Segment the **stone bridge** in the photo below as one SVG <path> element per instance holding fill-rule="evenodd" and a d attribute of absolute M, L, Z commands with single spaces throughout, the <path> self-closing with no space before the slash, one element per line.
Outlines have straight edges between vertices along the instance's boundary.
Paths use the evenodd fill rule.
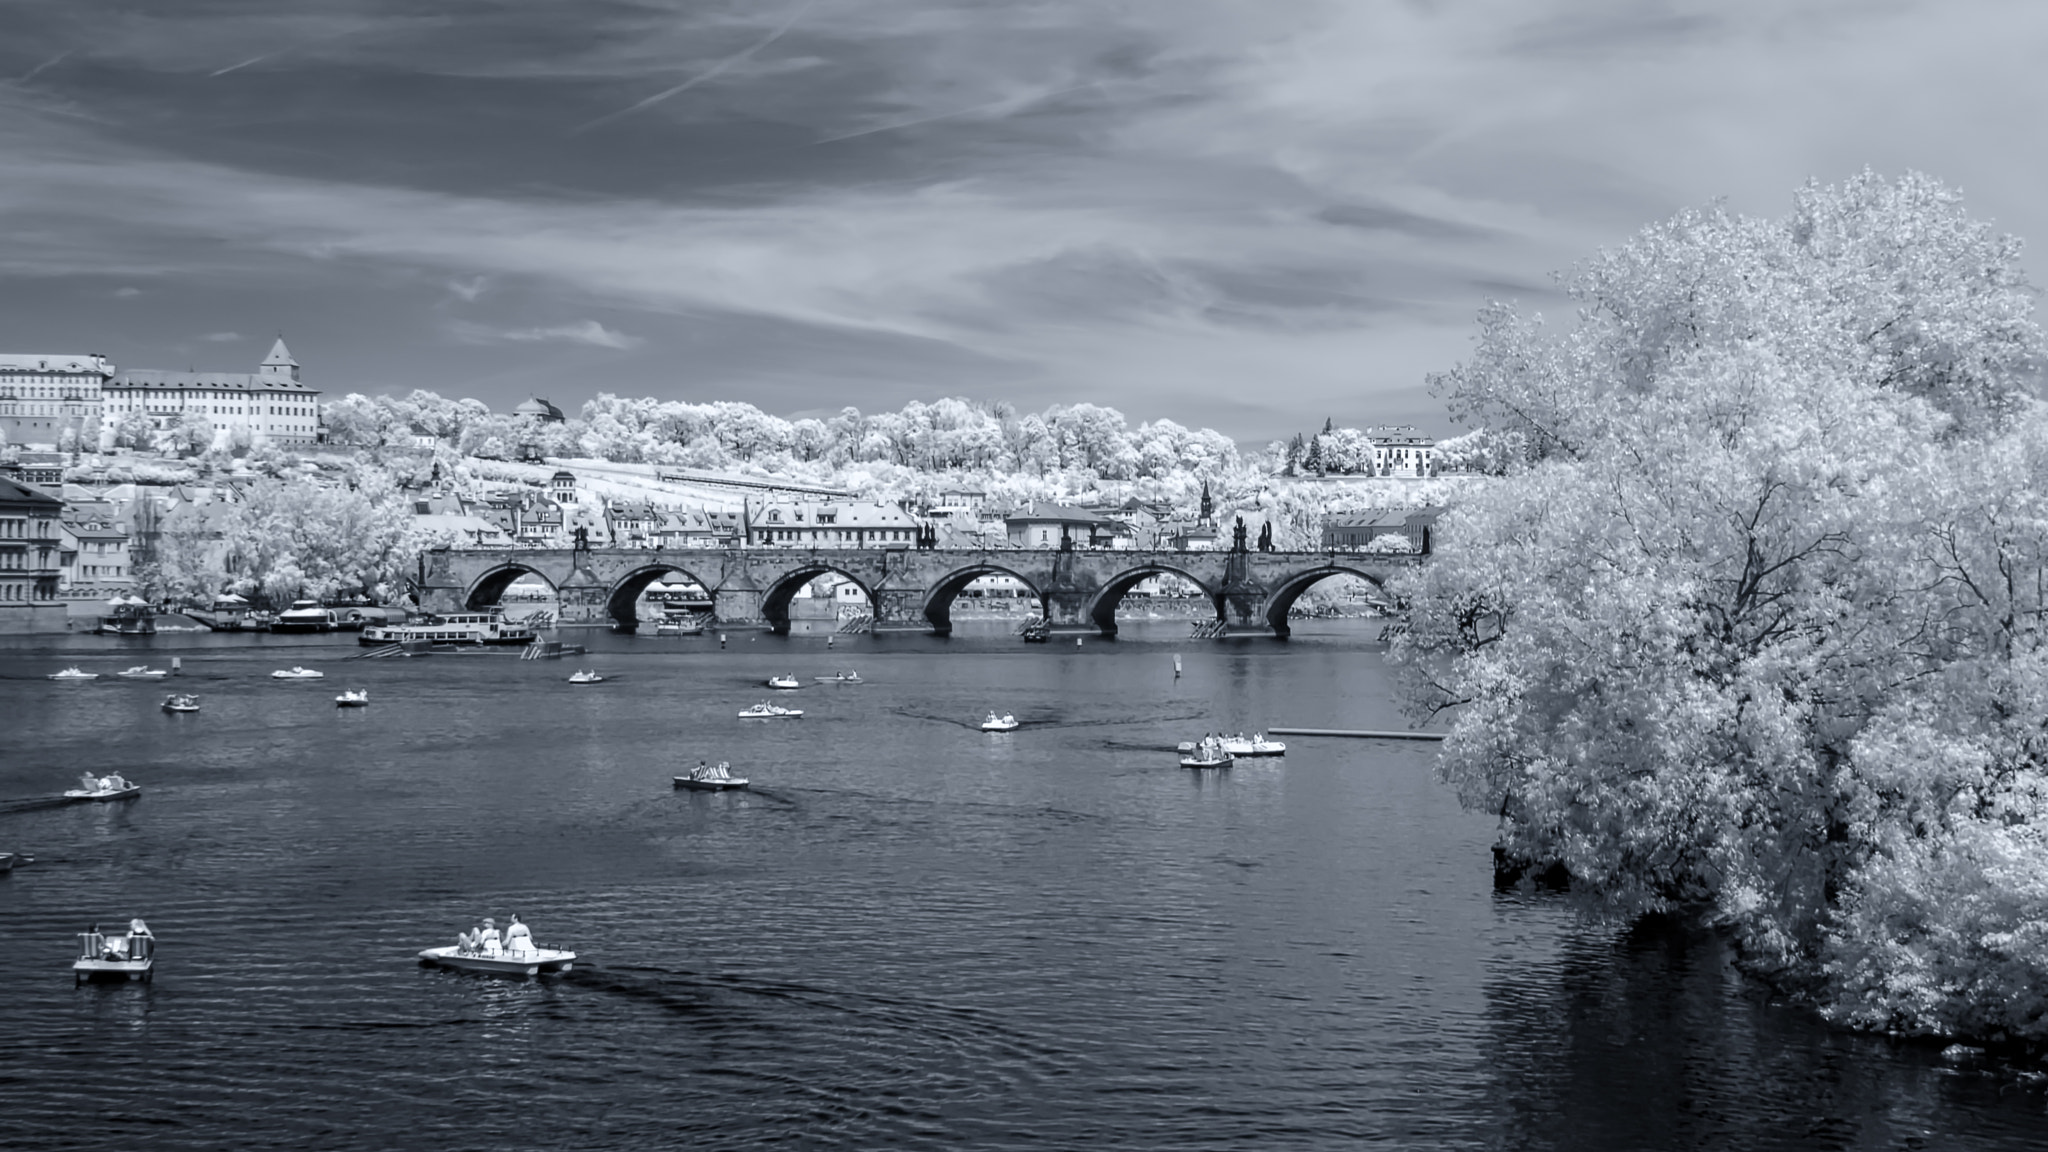
<path fill-rule="evenodd" d="M 428 611 L 453 612 L 495 604 L 509 584 L 532 573 L 555 587 L 564 622 L 611 621 L 626 631 L 638 626 L 635 603 L 650 583 L 673 572 L 694 581 L 711 593 L 715 621 L 736 626 L 758 624 L 786 634 L 791 600 L 803 584 L 827 573 L 846 577 L 866 591 L 878 627 L 920 626 L 942 635 L 952 632 L 951 603 L 975 578 L 994 575 L 1015 577 L 1036 598 L 1041 613 L 1056 627 L 1092 627 L 1105 636 L 1115 636 L 1117 605 L 1143 579 L 1168 572 L 1199 586 L 1227 628 L 1268 628 L 1281 639 L 1289 636 L 1288 610 L 1303 592 L 1326 577 L 1351 574 L 1378 585 L 1423 557 L 1342 552 L 823 549 L 767 548 L 715 550 L 563 549 L 435 549 L 422 555 L 418 593 L 420 606 Z"/>

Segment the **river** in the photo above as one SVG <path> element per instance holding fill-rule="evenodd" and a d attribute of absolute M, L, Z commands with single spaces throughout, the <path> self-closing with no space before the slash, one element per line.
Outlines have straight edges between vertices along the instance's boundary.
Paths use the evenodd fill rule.
<path fill-rule="evenodd" d="M 1178 768 L 1172 744 L 1214 728 L 1400 726 L 1369 624 L 1309 621 L 1289 641 L 1188 642 L 1185 622 L 1131 623 L 1118 640 L 1025 647 L 987 623 L 947 639 L 905 634 L 825 642 L 823 636 L 591 637 L 589 658 L 532 663 L 501 654 L 346 662 L 353 636 L 0 637 L 0 848 L 36 857 L 0 880 L 0 1148 L 969 1148 L 1326 1149 L 2028 1148 L 2048 1146 L 2048 1095 L 2037 1080 L 1942 1060 L 1936 1047 L 1836 1031 L 1739 976 L 1711 934 L 1586 922 L 1556 897 L 1493 889 L 1488 818 L 1463 811 L 1432 774 L 1433 745 L 1292 738 L 1288 756 L 1204 776 Z M 484 917 L 520 914 L 543 944 L 573 946 L 583 958 L 567 976 L 516 982 L 421 968 L 413 957 Z M 153 983 L 72 986 L 75 932 L 144 916 L 161 941 Z M 84 768 L 127 773 L 147 791 L 120 805 L 46 805 Z M 101 673 L 178 656 L 175 684 L 43 680 L 71 662 Z M 730 760 L 749 792 L 675 792 L 669 777 L 703 758 Z M 807 712 L 799 721 L 739 721 L 735 710 L 770 696 Z M 989 708 L 1015 711 L 1021 730 L 989 736 L 975 726 Z M 267 672 L 299 662 L 326 670 L 323 682 L 272 682 Z M 196 716 L 158 710 L 170 686 L 200 694 Z M 868 683 L 814 686 L 809 678 L 850 666 Z M 369 709 L 335 709 L 341 688 L 368 689 Z M 602 686 L 564 683 L 578 664 L 612 675 Z M 786 669 L 807 683 L 774 695 L 761 682 Z"/>

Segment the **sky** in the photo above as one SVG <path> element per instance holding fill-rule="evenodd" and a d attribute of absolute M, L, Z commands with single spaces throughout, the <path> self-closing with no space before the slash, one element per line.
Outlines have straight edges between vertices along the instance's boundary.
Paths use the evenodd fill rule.
<path fill-rule="evenodd" d="M 150 0 L 0 0 L 0 351 L 108 354 L 121 367 L 250 371 L 282 332 L 312 385 L 332 394 L 430 389 L 506 408 L 535 393 L 571 409 L 596 393 L 750 402 L 788 417 L 959 396 L 1028 408 L 1087 401 L 1259 441 L 1321 426 L 1402 423 L 1455 432 L 1426 379 L 1467 355 L 1479 308 L 1500 299 L 1568 321 L 1550 275 L 1682 208 L 1723 200 L 1739 212 L 1780 215 L 1801 182 L 1919 169 L 1961 189 L 1972 212 L 2021 237 L 2048 237 L 2039 115 L 2048 102 L 2048 6 L 1986 0 L 800 0 Z"/>

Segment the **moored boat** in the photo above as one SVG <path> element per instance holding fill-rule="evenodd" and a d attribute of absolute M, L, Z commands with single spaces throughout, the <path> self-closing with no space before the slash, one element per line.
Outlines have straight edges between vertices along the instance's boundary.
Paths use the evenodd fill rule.
<path fill-rule="evenodd" d="M 991 732 L 1005 732 L 1014 730 L 1020 726 L 1014 715 L 1006 713 L 999 717 L 995 712 L 990 711 L 981 725 L 981 730 Z"/>
<path fill-rule="evenodd" d="M 737 715 L 741 718 L 797 718 L 803 715 L 802 710 L 786 708 L 768 703 L 764 701 L 741 711 Z"/>
<path fill-rule="evenodd" d="M 445 614 L 424 614 L 402 624 L 365 624 L 359 642 L 364 645 L 383 645 L 423 639 L 438 643 L 470 643 L 484 645 L 524 645 L 532 642 L 537 636 L 536 631 L 524 623 L 509 622 L 498 609 Z"/>
<path fill-rule="evenodd" d="M 338 624 L 338 614 L 333 610 L 322 606 L 317 600 L 304 599 L 296 601 L 286 610 L 278 614 L 271 626 L 272 632 L 330 632 L 335 630 Z"/>
<path fill-rule="evenodd" d="M 700 762 L 698 766 L 689 770 L 686 774 L 673 777 L 674 787 L 684 789 L 717 791 L 747 788 L 749 783 L 747 778 L 730 776 L 728 762 L 722 761 L 714 765 Z"/>
<path fill-rule="evenodd" d="M 801 682 L 791 673 L 773 677 L 766 681 L 768 687 L 779 689 L 797 689 L 801 687 Z"/>
<path fill-rule="evenodd" d="M 60 672 L 48 675 L 47 679 L 63 682 L 84 682 L 98 680 L 98 674 L 85 672 L 74 665 Z"/>
<path fill-rule="evenodd" d="M 312 680 L 324 678 L 324 673 L 299 666 L 294 666 L 288 670 L 276 670 L 271 673 L 271 678 L 285 680 Z"/>
<path fill-rule="evenodd" d="M 1267 739 L 1263 733 L 1255 733 L 1248 737 L 1241 733 L 1220 738 L 1224 751 L 1236 758 L 1278 756 L 1285 755 L 1286 743 Z"/>
<path fill-rule="evenodd" d="M 144 921 L 137 917 L 129 922 L 127 934 L 103 934 L 96 923 L 89 931 L 79 933 L 80 949 L 73 966 L 75 983 L 101 978 L 149 981 L 153 976 L 154 938 Z"/>
<path fill-rule="evenodd" d="M 370 701 L 366 690 L 343 691 L 336 698 L 337 707 L 366 707 Z"/>
<path fill-rule="evenodd" d="M 198 712 L 200 708 L 195 695 L 188 694 L 172 694 L 166 698 L 162 705 L 163 710 L 175 713 Z"/>
<path fill-rule="evenodd" d="M 115 674 L 117 678 L 130 679 L 162 679 L 168 675 L 167 670 L 152 669 L 145 665 L 137 665 Z"/>

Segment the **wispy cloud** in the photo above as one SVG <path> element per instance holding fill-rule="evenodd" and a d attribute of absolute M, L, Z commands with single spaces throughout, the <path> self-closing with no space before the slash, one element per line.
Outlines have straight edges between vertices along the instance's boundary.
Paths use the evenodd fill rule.
<path fill-rule="evenodd" d="M 453 278 L 447 281 L 446 287 L 450 293 L 467 303 L 474 303 L 483 295 L 489 284 L 489 278 L 479 275 L 468 278 Z"/>
<path fill-rule="evenodd" d="M 472 344 L 528 343 L 572 343 L 628 351 L 641 345 L 642 339 L 613 330 L 594 320 L 586 320 L 576 323 L 545 327 L 501 328 L 468 322 L 457 322 L 449 327 L 450 333 L 459 341 Z"/>
<path fill-rule="evenodd" d="M 230 343 L 243 341 L 245 337 L 239 333 L 231 331 L 220 331 L 202 335 L 197 339 L 209 343 Z"/>
<path fill-rule="evenodd" d="M 130 286 L 124 286 L 113 291 L 112 295 L 117 298 L 126 299 L 137 297 L 143 294 L 141 289 Z"/>
<path fill-rule="evenodd" d="M 14 83 L 21 84 L 26 84 L 34 79 L 43 72 L 61 62 L 72 54 L 72 50 L 65 50 L 41 62 L 18 78 Z"/>

